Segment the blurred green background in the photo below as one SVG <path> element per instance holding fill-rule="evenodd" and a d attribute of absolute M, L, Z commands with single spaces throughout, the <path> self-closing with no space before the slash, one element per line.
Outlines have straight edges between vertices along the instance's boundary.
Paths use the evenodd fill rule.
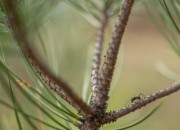
<path fill-rule="evenodd" d="M 144 8 L 139 6 L 135 6 L 130 17 L 123 39 L 121 47 L 119 52 L 118 61 L 114 75 L 113 81 L 111 85 L 112 89 L 110 95 L 108 110 L 113 110 L 118 109 L 130 103 L 130 98 L 136 96 L 141 93 L 146 95 L 173 84 L 173 80 L 166 77 L 159 71 L 159 69 L 167 73 L 166 75 L 170 77 L 171 76 L 163 67 L 161 63 L 167 66 L 168 69 L 176 73 L 180 73 L 180 59 L 171 48 L 165 38 L 161 35 L 145 12 Z M 62 3 L 57 5 L 45 22 L 40 26 L 39 31 L 47 49 L 45 54 L 40 44 L 38 44 L 39 40 L 38 38 L 35 40 L 37 44 L 35 45 L 41 54 L 42 57 L 54 73 L 62 77 L 71 85 L 73 90 L 81 97 L 82 88 L 86 75 L 90 76 L 90 63 L 92 55 L 93 44 L 96 31 L 96 29 L 83 18 L 78 11 Z M 179 122 L 180 118 L 180 104 L 178 99 L 180 99 L 180 94 L 179 92 L 163 99 L 164 103 L 157 112 L 145 121 L 137 126 L 129 129 L 132 130 L 178 130 L 180 126 Z M 103 126 L 101 130 L 113 130 L 133 122 L 145 115 L 149 111 L 158 104 L 158 101 L 148 106 L 126 116 L 120 119 L 115 123 Z M 0 119 L 0 128 L 3 130 L 16 130 L 17 127 L 13 112 L 5 107 L 1 105 L 0 110 L 1 114 Z M 8 56 L 8 63 L 14 71 L 15 71 L 22 77 L 29 82 L 30 82 L 24 68 L 20 62 L 16 52 L 10 51 L 14 54 Z M 104 54 L 107 49 L 111 34 L 112 33 L 114 20 L 112 20 L 106 29 L 104 48 Z M 1 88 L 1 98 L 8 98 Z M 31 105 L 24 101 L 24 105 L 30 107 L 31 110 Z M 28 126 L 26 129 L 29 130 Z"/>

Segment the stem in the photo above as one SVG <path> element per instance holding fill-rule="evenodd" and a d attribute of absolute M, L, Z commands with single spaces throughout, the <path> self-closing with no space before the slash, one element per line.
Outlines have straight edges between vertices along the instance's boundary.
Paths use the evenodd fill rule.
<path fill-rule="evenodd" d="M 97 93 L 96 88 L 98 87 L 99 83 L 99 72 L 101 61 L 102 52 L 103 48 L 104 37 L 105 33 L 105 29 L 107 25 L 108 21 L 107 10 L 106 6 L 105 8 L 102 12 L 102 16 L 99 27 L 97 29 L 96 39 L 95 40 L 94 53 L 92 61 L 92 66 L 91 77 L 92 93 L 92 97 L 96 97 Z M 93 104 L 93 102 L 91 102 L 91 107 Z"/>
<path fill-rule="evenodd" d="M 93 109 L 93 111 L 95 111 L 98 113 L 102 113 L 103 116 L 107 106 L 107 100 L 109 99 L 108 94 L 110 86 L 110 83 L 112 79 L 114 68 L 116 61 L 118 52 L 122 37 L 124 33 L 125 28 L 129 17 L 134 0 L 123 0 L 122 3 L 122 7 L 119 14 L 117 21 L 115 25 L 115 29 L 112 36 L 111 42 L 109 43 L 109 47 L 107 51 L 103 66 L 101 70 L 100 80 L 99 83 L 98 87 L 96 87 L 96 90 L 94 90 L 96 93 L 92 100 L 94 103 L 92 107 Z"/>
<path fill-rule="evenodd" d="M 3 0 L 3 4 L 4 4 L 8 19 L 8 23 L 12 30 L 14 37 L 21 48 L 22 51 L 24 55 L 28 60 L 28 62 L 32 65 L 35 70 L 39 75 L 44 82 L 59 95 L 76 109 L 83 115 L 88 115 L 90 114 L 90 110 L 88 106 L 76 95 L 64 81 L 60 78 L 58 78 L 51 73 L 44 64 L 44 63 L 39 60 L 41 59 L 37 57 L 35 51 L 31 49 L 29 40 L 28 40 L 27 36 L 27 31 L 21 22 L 20 17 L 17 12 L 16 7 L 16 2 L 12 0 Z"/>
<path fill-rule="evenodd" d="M 176 82 L 178 83 L 175 83 L 171 86 L 164 89 L 162 89 L 156 92 L 149 95 L 145 96 L 142 98 L 138 100 L 137 100 L 131 104 L 122 108 L 119 110 L 114 111 L 107 113 L 106 114 L 106 115 L 103 121 L 103 124 L 112 123 L 110 122 L 115 122 L 117 119 L 122 117 L 141 108 L 158 99 L 162 98 L 180 90 L 180 82 Z"/>

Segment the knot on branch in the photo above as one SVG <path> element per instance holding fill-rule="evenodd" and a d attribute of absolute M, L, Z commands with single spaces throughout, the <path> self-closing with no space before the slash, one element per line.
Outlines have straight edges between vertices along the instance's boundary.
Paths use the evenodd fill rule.
<path fill-rule="evenodd" d="M 97 130 L 102 126 L 103 122 L 102 123 L 104 116 L 105 118 L 105 114 L 97 113 L 93 113 L 92 115 L 85 117 L 84 116 L 81 120 L 82 122 L 83 123 L 79 125 L 79 129 L 82 130 Z"/>

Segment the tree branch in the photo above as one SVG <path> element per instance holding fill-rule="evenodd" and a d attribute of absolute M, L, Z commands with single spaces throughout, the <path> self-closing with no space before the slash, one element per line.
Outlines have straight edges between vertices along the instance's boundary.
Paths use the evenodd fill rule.
<path fill-rule="evenodd" d="M 27 32 L 21 21 L 16 9 L 16 1 L 14 0 L 2 0 L 4 6 L 7 14 L 8 19 L 8 23 L 11 29 L 12 29 L 12 33 L 14 36 L 14 37 L 21 48 L 22 51 L 25 56 L 28 60 L 28 62 L 32 65 L 35 70 L 39 75 L 44 82 L 59 95 L 76 109 L 83 115 L 88 115 L 91 113 L 89 107 L 81 100 L 61 78 L 58 78 L 52 74 L 46 66 L 44 66 L 44 63 L 40 61 L 40 59 L 34 52 L 29 45 L 30 45 L 27 35 L 28 37 Z"/>
<path fill-rule="evenodd" d="M 109 47 L 107 51 L 103 66 L 101 70 L 100 80 L 99 83 L 98 87 L 96 87 L 94 91 L 95 91 L 96 95 L 95 94 L 92 100 L 94 103 L 94 105 L 92 107 L 93 111 L 95 111 L 98 113 L 102 113 L 102 115 L 105 111 L 107 106 L 108 94 L 110 86 L 110 82 L 111 82 L 115 64 L 116 62 L 118 52 L 122 37 L 124 33 L 125 28 L 129 17 L 134 0 L 123 0 L 122 3 L 122 7 L 119 14 L 117 21 L 115 25 L 115 29 L 112 36 L 111 42 L 109 43 Z"/>
<path fill-rule="evenodd" d="M 105 9 L 102 12 L 102 16 L 98 29 L 97 27 L 97 32 L 95 42 L 94 49 L 94 53 L 92 61 L 92 66 L 91 77 L 92 93 L 92 97 L 95 97 L 96 95 L 96 87 L 98 87 L 99 81 L 99 70 L 101 62 L 101 58 L 102 54 L 103 46 L 105 31 L 106 25 L 107 27 L 108 19 L 107 13 L 108 7 L 107 9 L 105 5 Z M 92 101 L 91 103 L 93 103 Z"/>
<path fill-rule="evenodd" d="M 153 102 L 158 99 L 162 98 L 180 90 L 180 82 L 176 82 L 178 83 L 175 83 L 169 87 L 168 87 L 164 89 L 162 89 L 156 92 L 149 95 L 143 97 L 137 100 L 136 100 L 129 105 L 122 108 L 122 109 L 114 111 L 107 113 L 106 114 L 103 120 L 103 124 L 112 123 L 110 122 L 115 122 L 117 119 L 122 117 L 130 113 L 135 111 L 136 110 L 141 108 L 152 102 Z"/>

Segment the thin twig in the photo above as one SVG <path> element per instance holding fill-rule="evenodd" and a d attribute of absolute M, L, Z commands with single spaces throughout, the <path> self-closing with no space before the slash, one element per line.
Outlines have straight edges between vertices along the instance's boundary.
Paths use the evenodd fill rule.
<path fill-rule="evenodd" d="M 94 96 L 93 97 L 92 102 L 94 102 L 94 106 L 92 107 L 93 111 L 95 111 L 98 113 L 102 113 L 102 115 L 105 111 L 107 106 L 108 94 L 110 86 L 110 82 L 111 82 L 115 64 L 116 62 L 118 52 L 122 37 L 124 33 L 125 28 L 129 17 L 134 0 L 123 0 L 122 3 L 122 7 L 119 14 L 117 21 L 115 25 L 115 29 L 112 36 L 111 42 L 109 43 L 109 47 L 107 51 L 103 66 L 101 70 L 100 81 L 98 87 L 95 88 L 96 95 Z"/>
<path fill-rule="evenodd" d="M 58 78 L 51 73 L 47 67 L 45 67 L 44 63 L 40 61 L 40 58 L 37 58 L 37 56 L 34 50 L 31 49 L 30 44 L 27 37 L 27 32 L 23 26 L 23 24 L 22 24 L 19 16 L 16 9 L 16 1 L 10 0 L 3 0 L 3 3 L 5 7 L 8 19 L 8 23 L 12 30 L 12 35 L 13 33 L 14 37 L 21 48 L 22 51 L 26 58 L 28 59 L 29 63 L 33 66 L 35 70 L 39 75 L 44 82 L 59 95 L 70 104 L 74 107 L 83 115 L 88 115 L 91 113 L 89 107 L 74 93 L 68 85 L 60 77 Z"/>
<path fill-rule="evenodd" d="M 122 108 L 122 109 L 114 111 L 107 113 L 106 114 L 106 115 L 103 120 L 103 124 L 112 123 L 110 122 L 115 122 L 117 119 L 122 117 L 130 113 L 135 111 L 136 110 L 141 108 L 152 102 L 153 102 L 158 99 L 162 98 L 180 90 L 180 82 L 176 82 L 178 83 L 175 83 L 171 86 L 151 94 L 143 97 L 141 99 L 137 100 L 131 104 Z"/>
<path fill-rule="evenodd" d="M 94 53 L 92 61 L 92 66 L 91 77 L 92 93 L 92 97 L 96 96 L 96 87 L 98 87 L 99 81 L 99 70 L 101 62 L 101 58 L 102 54 L 103 46 L 105 31 L 105 29 L 107 25 L 108 21 L 107 10 L 108 10 L 105 5 L 105 9 L 102 12 L 102 17 L 98 28 L 97 29 L 96 39 L 95 40 Z"/>

